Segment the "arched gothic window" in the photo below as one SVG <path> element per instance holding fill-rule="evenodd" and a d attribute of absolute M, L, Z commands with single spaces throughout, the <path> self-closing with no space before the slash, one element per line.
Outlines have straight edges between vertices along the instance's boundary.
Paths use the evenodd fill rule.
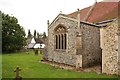
<path fill-rule="evenodd" d="M 61 50 L 66 49 L 67 45 L 67 39 L 66 28 L 64 26 L 60 25 L 56 27 L 58 28 L 55 29 L 55 49 L 58 49 L 56 50 L 61 49 L 63 49 Z"/>

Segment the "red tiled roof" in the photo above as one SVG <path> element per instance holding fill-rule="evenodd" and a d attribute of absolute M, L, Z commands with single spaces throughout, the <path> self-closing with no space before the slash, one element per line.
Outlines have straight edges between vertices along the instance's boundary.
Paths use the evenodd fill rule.
<path fill-rule="evenodd" d="M 99 22 L 105 20 L 114 19 L 112 18 L 117 18 L 118 16 L 118 2 L 98 2 L 100 3 L 96 3 L 90 15 L 87 20 L 89 22 L 94 22 L 92 23 Z M 92 6 L 85 8 L 81 10 L 80 11 L 80 19 L 83 20 L 84 20 L 85 17 L 89 11 L 91 7 Z M 71 17 L 75 17 L 76 19 L 77 15 L 77 12 L 77 11 L 70 14 L 67 14 Z"/>

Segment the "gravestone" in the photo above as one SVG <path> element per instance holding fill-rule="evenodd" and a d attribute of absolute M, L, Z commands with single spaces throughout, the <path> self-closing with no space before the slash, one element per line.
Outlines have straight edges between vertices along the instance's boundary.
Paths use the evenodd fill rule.
<path fill-rule="evenodd" d="M 19 75 L 19 73 L 21 70 L 18 65 L 14 71 L 15 73 L 16 71 L 16 75 L 15 80 L 22 80 L 22 79 Z"/>

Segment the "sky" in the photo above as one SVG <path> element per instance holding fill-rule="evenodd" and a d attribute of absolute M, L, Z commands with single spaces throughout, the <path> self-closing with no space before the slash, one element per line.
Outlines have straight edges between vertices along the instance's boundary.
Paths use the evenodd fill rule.
<path fill-rule="evenodd" d="M 78 7 L 80 9 L 86 8 L 84 7 L 92 6 L 90 5 L 94 4 L 95 0 L 0 0 L 0 10 L 6 14 L 8 14 L 12 16 L 15 16 L 18 20 L 19 24 L 25 29 L 26 34 L 28 33 L 28 29 L 30 29 L 31 33 L 33 34 L 35 30 L 40 33 L 46 32 L 47 34 L 47 20 L 51 21 L 49 22 L 51 23 L 60 12 L 61 10 L 63 14 L 67 14 L 77 11 Z M 101 0 L 97 0 L 97 2 L 103 1 Z"/>

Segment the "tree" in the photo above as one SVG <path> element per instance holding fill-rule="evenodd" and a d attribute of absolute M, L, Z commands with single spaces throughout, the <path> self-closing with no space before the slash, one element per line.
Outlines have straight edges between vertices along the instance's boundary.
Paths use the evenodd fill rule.
<path fill-rule="evenodd" d="M 18 22 L 17 18 L 13 16 L 10 16 L 7 14 L 2 13 L 2 20 L 3 18 L 2 23 L 2 36 L 3 34 L 2 39 L 2 51 L 5 52 L 14 52 L 19 50 L 22 49 L 25 44 L 25 33 L 24 28 L 19 25 Z"/>
<path fill-rule="evenodd" d="M 43 32 L 43 39 L 47 38 L 46 37 L 46 32 Z"/>
<path fill-rule="evenodd" d="M 0 53 L 2 53 L 2 14 L 0 10 Z"/>
<path fill-rule="evenodd" d="M 27 38 L 32 38 L 32 35 L 30 29 L 28 30 L 28 34 Z"/>
<path fill-rule="evenodd" d="M 34 37 L 36 37 L 36 30 L 34 30 Z"/>
<path fill-rule="evenodd" d="M 42 38 L 44 41 L 45 42 L 46 37 L 46 33 L 44 31 L 43 33 L 43 37 Z"/>
<path fill-rule="evenodd" d="M 40 38 L 40 36 L 38 32 L 37 33 L 37 38 Z"/>
<path fill-rule="evenodd" d="M 41 32 L 39 35 L 39 38 L 43 38 L 43 34 Z"/>

